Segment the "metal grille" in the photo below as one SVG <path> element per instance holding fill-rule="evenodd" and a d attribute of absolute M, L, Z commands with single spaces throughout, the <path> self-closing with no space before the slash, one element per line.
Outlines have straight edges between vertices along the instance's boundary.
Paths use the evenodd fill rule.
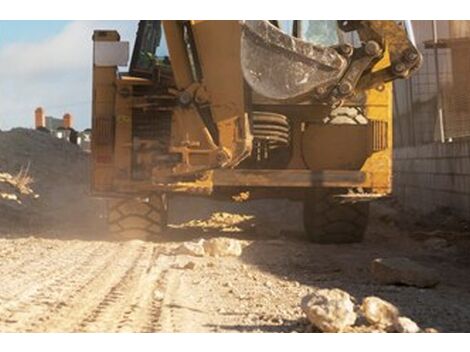
<path fill-rule="evenodd" d="M 460 139 L 470 139 L 470 62 L 470 21 L 412 21 L 418 47 L 423 55 L 423 64 L 420 70 L 410 79 L 406 81 L 396 81 L 394 85 L 395 90 L 394 113 L 395 125 L 394 134 L 396 147 L 437 142 L 450 142 Z"/>
<path fill-rule="evenodd" d="M 111 145 L 113 142 L 114 121 L 112 117 L 99 117 L 93 119 L 93 142 L 97 145 Z"/>

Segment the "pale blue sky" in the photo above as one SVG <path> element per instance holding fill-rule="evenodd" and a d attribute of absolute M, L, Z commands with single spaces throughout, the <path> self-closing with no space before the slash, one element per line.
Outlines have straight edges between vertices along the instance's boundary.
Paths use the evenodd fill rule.
<path fill-rule="evenodd" d="M 33 111 L 38 106 L 43 106 L 47 115 L 60 117 L 67 111 L 74 115 L 76 127 L 80 130 L 91 126 L 91 100 L 92 34 L 94 29 L 115 29 L 120 32 L 122 40 L 130 41 L 132 46 L 137 26 L 137 21 L 0 21 L 0 129 L 7 129 L 18 126 L 33 127 Z"/>
<path fill-rule="evenodd" d="M 0 47 L 8 43 L 23 42 L 33 42 L 46 39 L 54 36 L 58 32 L 62 30 L 70 21 L 21 21 L 14 20 L 10 21 L 0 21 Z"/>

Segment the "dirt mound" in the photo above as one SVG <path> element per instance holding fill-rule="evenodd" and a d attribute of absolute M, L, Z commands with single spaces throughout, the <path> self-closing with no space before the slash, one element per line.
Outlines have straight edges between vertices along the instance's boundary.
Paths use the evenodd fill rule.
<path fill-rule="evenodd" d="M 50 186 L 65 180 L 83 183 L 87 181 L 88 173 L 87 165 L 88 161 L 88 156 L 78 146 L 56 138 L 47 133 L 23 128 L 17 128 L 4 132 L 0 132 L 0 161 L 1 171 L 16 174 L 21 170 L 28 169 L 30 176 L 34 179 L 35 188 L 41 188 Z"/>
<path fill-rule="evenodd" d="M 3 180 L 0 176 L 0 190 L 11 189 L 10 195 L 0 200 L 0 210 L 3 214 L 0 218 L 0 227 L 7 229 L 11 228 L 29 230 L 47 228 L 54 232 L 54 227 L 82 228 L 84 223 L 96 220 L 101 215 L 101 207 L 99 202 L 89 197 L 89 155 L 81 150 L 78 146 L 56 138 L 45 132 L 21 128 L 16 128 L 5 132 L 0 132 L 0 172 L 4 173 Z"/>

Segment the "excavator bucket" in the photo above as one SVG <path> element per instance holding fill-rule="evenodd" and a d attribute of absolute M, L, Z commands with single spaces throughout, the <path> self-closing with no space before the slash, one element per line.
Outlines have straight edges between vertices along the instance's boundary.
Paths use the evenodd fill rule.
<path fill-rule="evenodd" d="M 347 61 L 333 48 L 320 46 L 286 34 L 268 21 L 255 21 L 242 21 L 241 61 L 244 77 L 253 90 L 264 97 L 280 101 L 297 101 L 309 97 L 314 90 L 336 84 L 344 73 L 347 67 Z"/>

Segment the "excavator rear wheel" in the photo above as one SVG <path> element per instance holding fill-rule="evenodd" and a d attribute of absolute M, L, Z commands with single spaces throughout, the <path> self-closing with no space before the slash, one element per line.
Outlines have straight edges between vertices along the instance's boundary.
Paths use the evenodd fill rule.
<path fill-rule="evenodd" d="M 336 191 L 321 189 L 314 189 L 304 203 L 304 224 L 305 230 L 309 238 L 315 243 L 330 244 L 356 243 L 362 241 L 367 227 L 369 210 L 369 202 L 343 203 L 333 197 L 338 192 Z"/>
<path fill-rule="evenodd" d="M 136 198 L 113 199 L 108 201 L 108 222 L 111 235 L 113 239 L 122 241 L 135 239 L 146 240 L 155 240 L 159 239 L 167 224 L 168 202 L 167 198 L 165 194 L 153 194 L 146 197 Z"/>

